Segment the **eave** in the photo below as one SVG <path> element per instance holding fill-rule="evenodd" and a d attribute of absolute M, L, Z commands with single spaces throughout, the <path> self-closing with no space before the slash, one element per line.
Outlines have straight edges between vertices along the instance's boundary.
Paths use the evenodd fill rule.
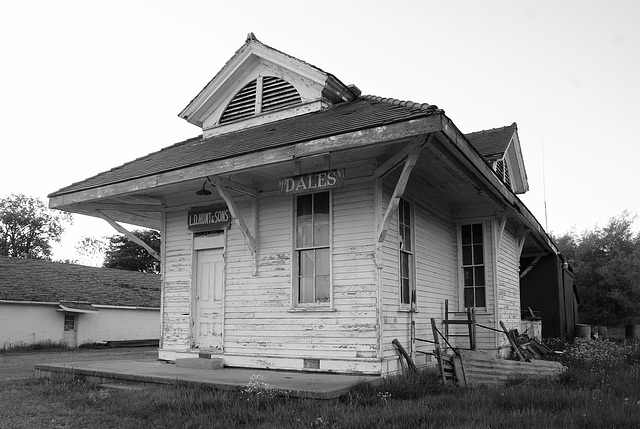
<path fill-rule="evenodd" d="M 177 185 L 185 181 L 200 180 L 208 176 L 226 175 L 322 154 L 363 148 L 403 141 L 409 141 L 419 136 L 438 135 L 433 144 L 457 165 L 462 173 L 469 177 L 495 206 L 496 211 L 513 218 L 528 230 L 534 231 L 537 241 L 546 248 L 557 253 L 557 249 L 535 217 L 510 189 L 496 177 L 491 168 L 453 123 L 441 110 L 423 117 L 310 140 L 202 163 L 110 184 L 56 195 L 50 198 L 50 207 L 96 216 L 95 210 L 111 209 L 110 215 L 113 219 L 122 221 L 129 216 L 127 223 L 135 223 L 131 217 L 138 213 L 139 220 L 146 219 L 153 223 L 160 222 L 161 214 L 167 209 L 161 204 L 137 204 L 133 203 L 111 206 L 100 201 Z"/>

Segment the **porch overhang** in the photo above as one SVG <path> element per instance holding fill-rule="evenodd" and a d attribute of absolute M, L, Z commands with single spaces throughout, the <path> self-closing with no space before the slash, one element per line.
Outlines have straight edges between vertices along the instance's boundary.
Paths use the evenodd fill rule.
<path fill-rule="evenodd" d="M 536 241 L 548 251 L 557 252 L 556 247 L 533 215 L 514 193 L 501 182 L 464 135 L 441 110 L 435 110 L 408 120 L 389 123 L 290 143 L 223 158 L 188 164 L 143 175 L 132 175 L 122 180 L 116 180 L 96 186 L 77 186 L 71 191 L 61 190 L 50 195 L 50 207 L 75 213 L 99 217 L 105 216 L 114 221 L 161 230 L 162 217 L 167 208 L 162 194 L 174 192 L 186 183 L 204 180 L 208 177 L 226 181 L 225 176 L 236 175 L 310 157 L 348 151 L 356 151 L 399 143 L 410 145 L 418 138 L 432 137 L 429 141 L 443 157 L 465 175 L 481 194 L 491 201 L 496 212 L 513 219 L 531 233 L 526 239 Z M 398 159 L 398 166 L 405 159 Z M 206 138 L 201 144 L 208 144 Z"/>

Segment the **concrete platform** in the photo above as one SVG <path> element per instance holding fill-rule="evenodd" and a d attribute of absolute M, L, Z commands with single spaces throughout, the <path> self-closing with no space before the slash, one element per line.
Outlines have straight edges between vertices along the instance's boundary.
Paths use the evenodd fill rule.
<path fill-rule="evenodd" d="M 197 385 L 206 385 L 218 389 L 241 390 L 258 377 L 259 382 L 288 396 L 315 399 L 334 399 L 345 394 L 357 383 L 362 381 L 375 383 L 381 381 L 381 377 L 377 376 L 347 375 L 339 374 L 231 368 L 225 368 L 213 370 L 181 367 L 167 362 L 143 360 L 115 360 L 111 361 L 79 362 L 45 364 L 35 365 L 36 378 L 47 378 L 66 377 L 82 379 L 99 384 L 113 384 L 147 386 L 183 383 Z"/>

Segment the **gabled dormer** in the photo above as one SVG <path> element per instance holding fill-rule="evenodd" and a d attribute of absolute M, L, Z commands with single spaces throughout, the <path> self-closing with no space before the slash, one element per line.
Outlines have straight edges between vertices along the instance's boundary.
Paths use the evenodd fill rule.
<path fill-rule="evenodd" d="M 476 132 L 465 135 L 472 145 L 476 148 L 483 158 L 492 168 L 495 174 L 501 179 L 503 183 L 515 193 L 520 194 L 525 193 L 529 188 L 517 130 L 517 125 L 515 122 L 509 126 Z"/>
<path fill-rule="evenodd" d="M 204 138 L 323 109 L 332 105 L 356 98 L 361 93 L 357 88 L 345 85 L 332 75 L 321 70 L 314 66 L 270 47 L 258 41 L 254 35 L 250 32 L 244 44 L 216 75 L 184 109 L 179 116 L 191 123 L 202 128 Z"/>

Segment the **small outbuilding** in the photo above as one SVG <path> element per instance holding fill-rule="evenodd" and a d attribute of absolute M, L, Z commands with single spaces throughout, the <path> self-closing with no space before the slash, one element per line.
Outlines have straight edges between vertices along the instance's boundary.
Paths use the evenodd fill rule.
<path fill-rule="evenodd" d="M 429 363 L 433 345 L 419 340 L 431 338 L 431 317 L 440 322 L 450 314 L 474 307 L 478 323 L 500 331 L 502 322 L 509 328 L 521 328 L 521 260 L 528 255 L 559 255 L 554 243 L 518 196 L 529 189 L 516 125 L 469 134 L 462 133 L 443 110 L 434 105 L 363 95 L 359 89 L 312 65 L 263 44 L 252 35 L 178 115 L 201 130 L 201 134 L 59 190 L 49 195 L 52 208 L 103 218 L 120 229 L 119 221 L 162 231 L 162 309 L 160 359 L 217 355 L 227 366 L 377 374 L 397 372 L 402 366 L 394 342 L 403 344 L 418 365 Z M 496 356 L 510 347 L 504 334 L 488 329 L 478 330 L 477 346 Z"/>
<path fill-rule="evenodd" d="M 155 274 L 93 267 L 31 259 L 0 257 L 0 349 L 45 342 L 64 343 L 71 347 L 87 344 L 121 341 L 132 342 L 143 340 L 159 340 L 161 276 Z"/>

